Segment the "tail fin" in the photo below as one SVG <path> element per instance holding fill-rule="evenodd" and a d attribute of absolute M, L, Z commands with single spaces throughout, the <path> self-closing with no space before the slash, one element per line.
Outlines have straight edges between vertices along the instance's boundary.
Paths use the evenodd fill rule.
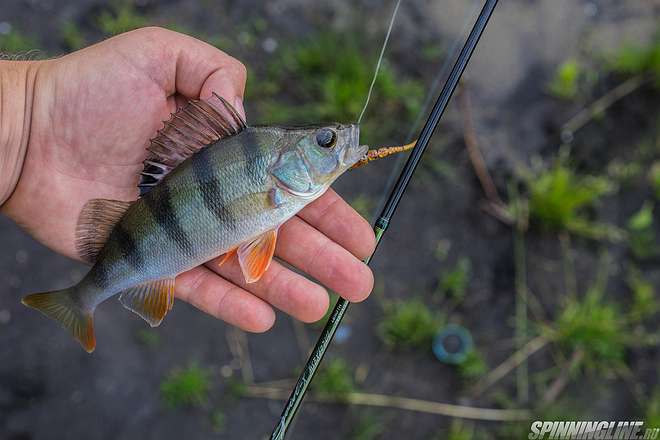
<path fill-rule="evenodd" d="M 95 350 L 95 338 L 93 326 L 93 310 L 89 311 L 83 310 L 73 297 L 73 293 L 71 289 L 43 293 L 37 293 L 26 296 L 22 300 L 23 304 L 39 311 L 50 318 L 55 320 L 71 332 L 73 336 L 89 354 Z"/>

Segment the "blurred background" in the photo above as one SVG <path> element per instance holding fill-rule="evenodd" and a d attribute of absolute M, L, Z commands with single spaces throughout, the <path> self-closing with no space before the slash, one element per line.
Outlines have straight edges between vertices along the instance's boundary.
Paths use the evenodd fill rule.
<path fill-rule="evenodd" d="M 508 0 L 500 3 L 372 265 L 376 275 L 376 290 L 366 302 L 352 306 L 297 418 L 290 439 L 526 439 L 532 420 L 644 420 L 647 426 L 660 427 L 660 326 L 660 1 Z M 0 439 L 169 439 L 192 438 L 260 439 L 268 435 L 324 322 L 304 326 L 281 313 L 272 332 L 246 335 L 179 302 L 160 328 L 152 329 L 112 300 L 97 313 L 98 350 L 90 357 L 55 324 L 21 306 L 19 300 L 25 293 L 67 286 L 79 280 L 87 269 L 42 247 L 5 217 L 0 222 Z M 371 0 L 180 1 L 176 0 L 97 1 L 3 0 L 0 10 L 0 52 L 38 58 L 58 56 L 136 27 L 157 25 L 194 35 L 244 61 L 249 71 L 246 105 L 249 124 L 355 121 L 364 100 L 394 3 Z M 362 128 L 362 142 L 375 146 L 399 144 L 413 140 L 482 3 L 478 0 L 404 0 Z M 335 185 L 356 209 L 372 220 L 401 161 L 389 158 L 348 174 Z"/>

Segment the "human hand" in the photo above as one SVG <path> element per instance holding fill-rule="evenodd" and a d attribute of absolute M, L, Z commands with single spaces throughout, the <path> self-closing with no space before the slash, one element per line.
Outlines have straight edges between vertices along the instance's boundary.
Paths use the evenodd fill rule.
<path fill-rule="evenodd" d="M 242 103 L 246 74 L 244 66 L 234 58 L 194 38 L 160 28 L 144 28 L 115 37 L 93 46 L 54 60 L 30 62 L 26 78 L 25 115 L 32 115 L 21 123 L 29 128 L 20 138 L 26 149 L 22 171 L 13 193 L 1 209 L 36 238 L 56 251 L 73 258 L 79 258 L 75 250 L 75 231 L 78 216 L 84 204 L 91 198 L 133 200 L 137 198 L 137 184 L 149 139 L 176 108 L 191 98 L 207 98 L 215 91 L 244 114 Z M 350 301 L 364 300 L 373 287 L 373 277 L 369 268 L 359 260 L 372 253 L 375 241 L 370 225 L 332 190 L 311 204 L 280 228 L 276 256 L 305 272 Z M 176 296 L 204 311 L 248 331 L 266 331 L 275 321 L 272 305 L 307 323 L 320 319 L 328 307 L 328 297 L 324 288 L 274 261 L 259 282 L 245 285 L 236 260 L 220 266 L 213 261 L 180 275 L 176 280 Z"/>

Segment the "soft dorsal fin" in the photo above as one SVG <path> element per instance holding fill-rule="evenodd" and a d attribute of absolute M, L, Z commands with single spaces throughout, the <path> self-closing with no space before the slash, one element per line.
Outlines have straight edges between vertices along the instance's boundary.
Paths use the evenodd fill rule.
<path fill-rule="evenodd" d="M 181 162 L 203 148 L 223 138 L 235 135 L 246 127 L 246 123 L 233 107 L 222 97 L 214 93 L 208 100 L 193 100 L 172 114 L 169 120 L 164 122 L 164 126 L 151 141 L 139 184 L 140 195 L 144 195 Z"/>
<path fill-rule="evenodd" d="M 78 254 L 83 260 L 91 264 L 95 261 L 100 251 L 106 242 L 113 228 L 133 202 L 104 199 L 91 199 L 82 208 L 77 224 L 75 236 L 75 243 Z"/>

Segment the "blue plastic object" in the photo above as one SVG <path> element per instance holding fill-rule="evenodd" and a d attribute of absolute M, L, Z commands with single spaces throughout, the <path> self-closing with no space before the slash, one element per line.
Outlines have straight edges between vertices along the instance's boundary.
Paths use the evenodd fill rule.
<path fill-rule="evenodd" d="M 473 341 L 470 331 L 461 326 L 453 324 L 449 324 L 441 330 L 434 338 L 432 348 L 434 354 L 438 360 L 445 363 L 455 365 L 460 364 L 465 361 L 468 355 L 473 349 Z"/>

